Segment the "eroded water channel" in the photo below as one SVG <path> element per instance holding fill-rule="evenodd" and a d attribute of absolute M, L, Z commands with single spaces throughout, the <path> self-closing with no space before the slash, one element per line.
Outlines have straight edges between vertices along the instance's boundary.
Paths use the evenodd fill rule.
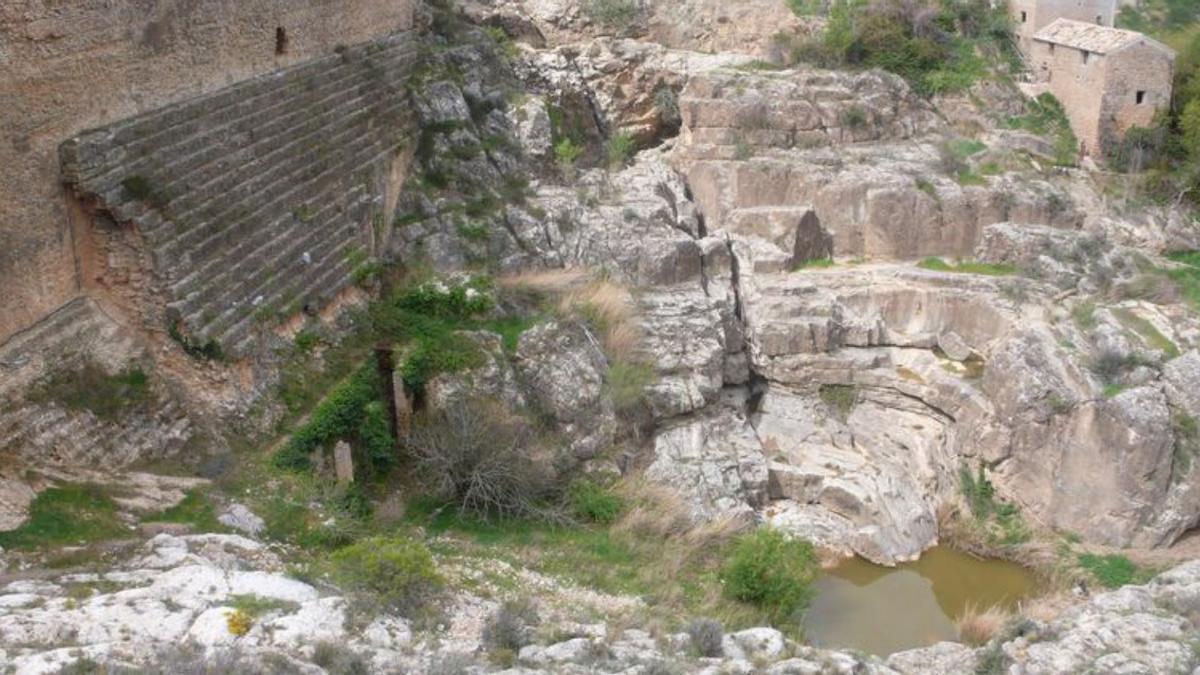
<path fill-rule="evenodd" d="M 824 573 L 816 582 L 817 594 L 806 616 L 805 624 L 806 636 L 812 644 L 832 648 L 852 648 L 883 656 L 898 651 L 930 645 L 940 641 L 958 639 L 955 621 L 969 605 L 985 608 L 995 605 L 1010 609 L 1036 589 L 1033 575 L 1023 567 L 1006 561 L 978 559 L 946 547 L 936 547 L 924 553 L 918 561 L 891 568 L 879 566 L 859 558 L 849 559 Z"/>

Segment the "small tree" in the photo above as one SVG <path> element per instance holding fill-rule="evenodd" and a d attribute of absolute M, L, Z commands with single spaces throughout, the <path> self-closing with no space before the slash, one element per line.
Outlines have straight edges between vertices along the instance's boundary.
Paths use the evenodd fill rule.
<path fill-rule="evenodd" d="M 736 599 L 767 609 L 773 620 L 778 622 L 794 620 L 807 606 L 813 594 L 812 585 L 819 568 L 813 546 L 804 540 L 792 538 L 773 528 L 759 528 L 753 532 L 740 536 L 734 546 L 733 554 L 722 569 L 721 578 L 727 594 Z"/>

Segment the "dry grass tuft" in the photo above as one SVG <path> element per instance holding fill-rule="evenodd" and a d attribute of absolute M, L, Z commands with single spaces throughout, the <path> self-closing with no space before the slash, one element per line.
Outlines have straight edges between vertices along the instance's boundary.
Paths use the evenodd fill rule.
<path fill-rule="evenodd" d="M 642 333 L 634 317 L 632 296 L 626 289 L 612 282 L 601 280 L 574 289 L 562 295 L 558 304 L 558 312 L 565 316 L 576 317 L 586 322 L 600 335 L 607 353 L 613 360 L 627 360 L 633 352 Z"/>
<path fill-rule="evenodd" d="M 560 296 L 575 288 L 582 286 L 588 281 L 589 275 L 585 270 L 570 268 L 566 269 L 558 269 L 526 271 L 496 278 L 496 284 L 503 288 L 527 290 L 543 294 Z"/>
<path fill-rule="evenodd" d="M 961 615 L 955 621 L 961 640 L 968 645 L 977 646 L 985 644 L 998 634 L 1010 617 L 1010 613 L 997 605 L 982 609 L 973 604 L 968 604 Z"/>
<path fill-rule="evenodd" d="M 1018 612 L 1021 616 L 1045 623 L 1049 623 L 1057 619 L 1066 609 L 1079 602 L 1078 598 L 1065 591 L 1059 590 L 1053 592 L 1039 595 L 1023 600 L 1019 603 Z"/>

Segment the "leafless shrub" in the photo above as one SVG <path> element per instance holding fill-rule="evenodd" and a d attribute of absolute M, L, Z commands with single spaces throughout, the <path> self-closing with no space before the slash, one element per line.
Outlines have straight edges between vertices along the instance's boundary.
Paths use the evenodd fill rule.
<path fill-rule="evenodd" d="M 534 457 L 539 440 L 527 421 L 511 413 L 500 404 L 489 400 L 458 400 L 418 419 L 409 439 L 408 446 L 420 474 L 433 494 L 449 499 L 463 514 L 480 518 L 543 517 L 550 515 L 541 505 L 555 492 L 555 481 L 550 463 Z"/>
<path fill-rule="evenodd" d="M 481 636 L 482 643 L 492 650 L 507 650 L 515 652 L 531 642 L 534 627 L 538 624 L 539 618 L 536 607 L 529 600 L 520 599 L 506 601 L 489 615 L 485 623 Z"/>
<path fill-rule="evenodd" d="M 700 656 L 710 658 L 723 656 L 723 645 L 724 629 L 721 623 L 715 619 L 699 618 L 691 622 L 687 627 L 687 631 L 692 647 Z"/>

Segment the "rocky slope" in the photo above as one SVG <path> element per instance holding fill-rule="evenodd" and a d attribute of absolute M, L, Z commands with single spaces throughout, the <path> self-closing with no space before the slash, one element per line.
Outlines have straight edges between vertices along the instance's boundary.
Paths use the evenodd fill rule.
<path fill-rule="evenodd" d="M 799 645 L 772 628 L 755 628 L 722 635 L 719 656 L 701 657 L 688 633 L 657 634 L 584 622 L 587 607 L 638 606 L 637 598 L 598 595 L 492 561 L 480 563 L 520 577 L 522 585 L 533 592 L 544 618 L 536 640 L 520 649 L 511 668 L 490 666 L 480 637 L 485 618 L 499 607 L 498 594 L 478 569 L 453 569 L 450 573 L 483 580 L 473 593 L 456 593 L 441 624 L 419 628 L 399 616 L 364 614 L 355 600 L 322 583 L 312 584 L 288 577 L 278 556 L 260 542 L 240 535 L 158 535 L 107 572 L 92 574 L 44 574 L 0 585 L 0 658 L 15 675 L 53 674 L 74 663 L 78 673 L 105 666 L 108 672 L 226 672 L 321 673 L 325 672 L 506 673 L 682 672 L 799 674 L 822 673 L 920 674 L 977 672 L 1064 673 L 1096 668 L 1104 672 L 1143 673 L 1189 672 L 1200 665 L 1195 649 L 1194 617 L 1200 609 L 1200 563 L 1193 562 L 1164 573 L 1149 584 L 1097 595 L 1050 623 L 1026 621 L 984 648 L 972 649 L 951 642 L 896 654 L 886 660 Z M 243 629 L 231 618 L 240 612 L 251 620 Z"/>

